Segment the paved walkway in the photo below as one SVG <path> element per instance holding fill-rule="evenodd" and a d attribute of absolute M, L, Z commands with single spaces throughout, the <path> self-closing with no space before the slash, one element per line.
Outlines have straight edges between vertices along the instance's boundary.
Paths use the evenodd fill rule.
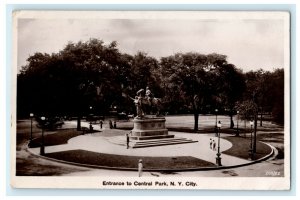
<path fill-rule="evenodd" d="M 84 135 L 73 138 L 68 141 L 68 144 L 61 145 L 51 146 L 45 148 L 45 152 L 48 153 L 79 149 L 95 152 L 118 155 L 137 156 L 162 157 L 167 157 L 190 156 L 214 163 L 215 161 L 217 151 L 213 151 L 209 146 L 209 142 L 210 138 L 217 142 L 217 138 L 212 134 L 193 134 L 173 132 L 169 132 L 169 134 L 173 134 L 177 137 L 182 137 L 192 139 L 199 142 L 193 143 L 181 144 L 162 146 L 149 147 L 145 148 L 128 149 L 124 146 L 114 144 L 108 141 L 106 137 L 102 136 L 106 130 L 106 126 L 99 133 L 89 134 Z M 250 161 L 243 159 L 231 156 L 225 154 L 221 154 L 223 166 L 229 166 L 242 164 L 249 163 Z M 230 148 L 233 145 L 228 141 L 220 138 L 220 152 L 224 151 Z M 31 151 L 39 155 L 39 148 L 32 148 Z M 94 130 L 100 130 L 100 125 L 94 125 Z M 72 122 L 68 122 L 65 127 L 69 126 L 73 126 Z M 88 123 L 82 122 L 82 126 L 88 127 Z M 125 135 L 124 138 L 125 141 Z"/>

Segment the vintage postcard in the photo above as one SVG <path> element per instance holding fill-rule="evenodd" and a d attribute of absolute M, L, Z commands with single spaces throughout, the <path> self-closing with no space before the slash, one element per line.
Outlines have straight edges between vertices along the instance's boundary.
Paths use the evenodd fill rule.
<path fill-rule="evenodd" d="M 17 188 L 69 188 L 114 189 L 177 189 L 254 190 L 290 190 L 290 16 L 289 12 L 242 11 L 23 11 L 13 12 L 13 69 L 11 145 L 11 186 Z"/>

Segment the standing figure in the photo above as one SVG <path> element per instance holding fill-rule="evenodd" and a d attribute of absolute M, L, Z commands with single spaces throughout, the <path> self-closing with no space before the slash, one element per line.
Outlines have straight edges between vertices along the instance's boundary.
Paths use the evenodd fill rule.
<path fill-rule="evenodd" d="M 142 159 L 140 159 L 138 163 L 138 176 L 141 177 L 143 172 L 143 166 Z"/>
<path fill-rule="evenodd" d="M 209 142 L 210 148 L 211 149 L 213 149 L 212 146 L 213 143 L 211 137 L 210 140 L 210 144 Z"/>
<path fill-rule="evenodd" d="M 114 122 L 114 126 L 113 126 L 115 130 L 117 127 L 115 119 Z"/>
<path fill-rule="evenodd" d="M 146 98 L 148 99 L 149 103 L 150 106 L 152 102 L 153 95 L 151 91 L 147 85 L 146 90 Z"/>
<path fill-rule="evenodd" d="M 142 118 L 144 115 L 144 113 L 142 109 L 142 104 L 141 106 L 142 102 L 141 103 L 142 99 L 141 98 L 143 97 L 136 96 L 134 100 L 133 98 L 134 102 L 134 103 L 136 107 L 137 116 L 138 118 Z"/>
<path fill-rule="evenodd" d="M 129 135 L 131 132 L 130 133 L 126 133 L 126 142 L 127 150 L 129 148 L 129 144 L 130 140 Z"/>
<path fill-rule="evenodd" d="M 109 126 L 111 130 L 113 127 L 112 122 L 113 121 L 109 120 Z"/>
<path fill-rule="evenodd" d="M 212 145 L 213 143 L 213 151 L 216 151 L 216 143 L 214 139 Z"/>
<path fill-rule="evenodd" d="M 153 99 L 154 97 L 151 91 L 147 85 L 146 90 L 145 97 L 148 102 L 149 108 L 148 112 L 149 112 L 151 115 L 153 111 L 152 106 L 153 108 Z"/>
<path fill-rule="evenodd" d="M 103 121 L 101 119 L 100 121 L 100 129 L 102 129 L 103 125 Z"/>
<path fill-rule="evenodd" d="M 144 98 L 144 89 L 140 89 L 137 93 L 137 97 L 136 95 L 135 99 L 133 99 L 136 106 L 137 113 L 137 117 L 140 118 L 142 118 L 144 115 L 144 111 L 142 107 L 142 102 Z"/>

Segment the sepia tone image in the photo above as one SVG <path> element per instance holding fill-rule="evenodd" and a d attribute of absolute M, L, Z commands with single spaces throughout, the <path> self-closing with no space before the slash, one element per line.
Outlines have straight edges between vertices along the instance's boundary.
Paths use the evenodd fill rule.
<path fill-rule="evenodd" d="M 14 13 L 14 90 L 12 138 L 11 173 L 13 186 L 24 188 L 58 188 L 157 189 L 271 189 L 278 190 L 289 189 L 290 179 L 290 106 L 290 80 L 289 13 L 283 12 L 145 12 L 81 11 L 19 11 Z"/>

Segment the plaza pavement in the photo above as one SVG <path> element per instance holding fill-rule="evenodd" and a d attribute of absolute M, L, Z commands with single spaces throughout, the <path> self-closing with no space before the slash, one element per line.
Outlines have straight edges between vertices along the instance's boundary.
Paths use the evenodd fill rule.
<path fill-rule="evenodd" d="M 108 128 L 106 124 L 101 131 L 99 125 L 94 125 L 94 130 L 99 130 L 100 132 L 78 136 L 70 139 L 67 144 L 53 146 L 49 146 L 45 147 L 45 153 L 51 153 L 72 150 L 76 150 L 80 149 L 95 152 L 109 154 L 121 155 L 128 156 L 138 156 L 161 157 L 167 157 L 190 156 L 214 163 L 215 163 L 216 159 L 216 153 L 218 152 L 211 149 L 209 144 L 210 138 L 218 142 L 216 137 L 212 134 L 197 134 L 173 132 L 169 131 L 169 134 L 173 134 L 177 137 L 182 137 L 199 141 L 195 143 L 191 143 L 171 145 L 150 147 L 144 148 L 126 149 L 126 146 L 114 144 L 108 141 L 108 137 L 103 135 Z M 224 154 L 221 154 L 223 166 L 231 166 L 245 164 L 251 161 Z M 228 141 L 220 138 L 220 152 L 224 151 L 230 148 L 233 145 Z M 63 126 L 66 128 L 71 127 L 75 127 L 76 122 L 68 122 Z M 38 156 L 39 153 L 39 148 L 31 148 L 30 151 Z M 82 127 L 87 127 L 90 125 L 86 122 L 82 122 Z M 121 136 L 113 136 L 116 137 L 123 137 Z M 124 139 L 125 141 L 125 134 Z"/>

